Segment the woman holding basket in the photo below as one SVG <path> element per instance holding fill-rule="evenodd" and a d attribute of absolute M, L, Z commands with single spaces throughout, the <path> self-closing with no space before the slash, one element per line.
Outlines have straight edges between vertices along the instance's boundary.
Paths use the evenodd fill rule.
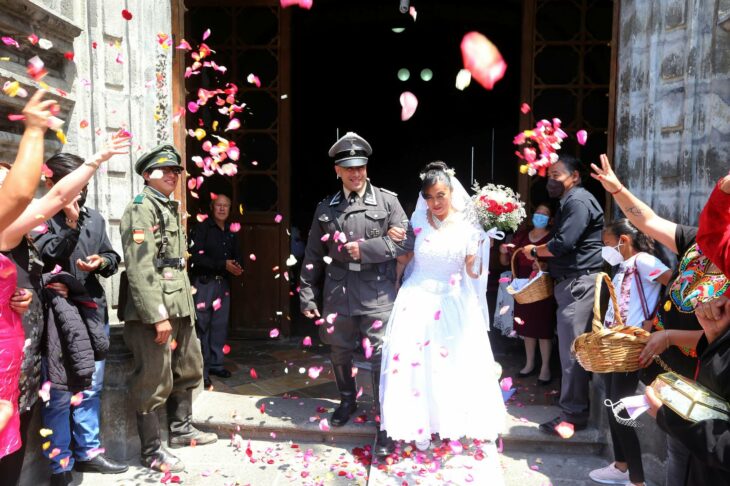
<path fill-rule="evenodd" d="M 515 324 L 514 329 L 517 335 L 521 336 L 524 340 L 526 358 L 524 367 L 518 372 L 518 377 L 523 378 L 533 375 L 536 371 L 535 358 L 536 347 L 538 342 L 541 356 L 541 367 L 537 382 L 540 386 L 551 383 L 550 358 L 552 347 L 552 339 L 555 333 L 556 323 L 556 304 L 554 298 L 550 297 L 530 304 L 521 304 L 515 301 L 514 308 Z M 511 243 L 500 245 L 500 262 L 504 265 L 510 265 L 510 259 L 514 262 L 514 272 L 513 277 L 523 279 L 529 278 L 535 270 L 534 263 L 525 257 L 520 250 L 527 244 L 544 245 L 550 238 L 550 223 L 552 216 L 552 211 L 549 205 L 541 202 L 535 209 L 532 219 L 532 229 L 516 232 Z"/>
<path fill-rule="evenodd" d="M 658 311 L 652 322 L 652 335 L 639 358 L 640 364 L 647 368 L 658 355 L 675 372 L 692 379 L 697 367 L 696 346 L 703 332 L 694 312 L 697 305 L 724 294 L 730 286 L 726 277 L 702 252 L 696 243 L 697 227 L 680 225 L 660 217 L 648 206 L 631 193 L 618 179 L 612 169 L 606 155 L 601 155 L 601 168 L 592 163 L 592 174 L 612 196 L 624 214 L 635 227 L 679 256 L 678 267 L 674 271 L 667 285 L 666 292 L 660 300 Z M 667 449 L 666 486 L 684 486 L 689 462 L 689 451 L 681 441 L 668 436 Z M 661 370 L 657 368 L 653 371 L 645 370 L 641 380 L 648 384 Z"/>

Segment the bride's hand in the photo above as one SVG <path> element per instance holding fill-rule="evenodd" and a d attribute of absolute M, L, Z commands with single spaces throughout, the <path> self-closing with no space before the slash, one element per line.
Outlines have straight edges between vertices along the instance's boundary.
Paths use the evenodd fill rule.
<path fill-rule="evenodd" d="M 406 230 L 399 227 L 394 226 L 389 228 L 387 234 L 392 241 L 399 242 L 405 240 L 406 236 Z"/>

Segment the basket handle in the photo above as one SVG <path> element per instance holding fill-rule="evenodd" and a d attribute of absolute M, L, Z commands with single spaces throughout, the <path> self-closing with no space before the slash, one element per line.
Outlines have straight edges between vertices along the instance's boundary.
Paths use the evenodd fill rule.
<path fill-rule="evenodd" d="M 511 259 L 511 271 L 514 279 L 515 278 L 517 277 L 515 270 L 515 260 L 518 254 L 522 252 L 521 246 L 519 249 L 517 246 L 513 252 Z M 535 260 L 539 260 L 536 257 Z"/>
<path fill-rule="evenodd" d="M 605 272 L 597 273 L 594 294 L 594 305 L 593 312 L 592 329 L 594 333 L 600 332 L 603 327 L 603 322 L 601 318 L 600 305 L 601 283 L 605 281 L 608 289 L 610 298 L 614 311 L 615 320 L 618 325 L 617 327 L 622 328 L 624 324 L 621 319 L 620 312 L 614 287 L 610 278 Z"/>

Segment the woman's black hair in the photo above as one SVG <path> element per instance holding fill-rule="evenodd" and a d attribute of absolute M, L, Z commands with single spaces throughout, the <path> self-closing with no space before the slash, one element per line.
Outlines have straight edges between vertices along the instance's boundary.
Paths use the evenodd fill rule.
<path fill-rule="evenodd" d="M 574 156 L 569 154 L 560 154 L 558 161 L 563 163 L 567 171 L 572 175 L 574 171 L 577 171 L 582 180 L 584 177 L 585 167 L 581 160 Z"/>
<path fill-rule="evenodd" d="M 553 218 L 555 214 L 555 209 L 554 204 L 549 201 L 540 201 L 534 205 L 534 208 L 533 213 L 539 207 L 544 207 L 548 209 L 550 213 L 550 218 Z"/>
<path fill-rule="evenodd" d="M 626 235 L 631 238 L 633 248 L 637 251 L 652 254 L 654 253 L 654 240 L 639 230 L 626 218 L 622 218 L 613 221 L 605 226 L 604 230 L 609 232 L 618 238 L 622 235 Z"/>
<path fill-rule="evenodd" d="M 421 171 L 422 179 L 422 183 L 421 192 L 423 193 L 438 182 L 442 182 L 452 189 L 452 185 L 450 177 L 446 171 L 450 168 L 442 161 L 434 161 L 427 164 Z"/>
<path fill-rule="evenodd" d="M 52 172 L 51 180 L 56 183 L 64 177 L 79 167 L 84 163 L 84 159 L 77 155 L 68 153 L 61 152 L 52 156 L 46 161 L 46 165 Z"/>

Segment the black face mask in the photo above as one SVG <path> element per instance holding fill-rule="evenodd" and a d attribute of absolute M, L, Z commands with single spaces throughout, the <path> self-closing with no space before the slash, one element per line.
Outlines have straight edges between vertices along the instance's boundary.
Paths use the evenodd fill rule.
<path fill-rule="evenodd" d="M 564 188 L 563 183 L 554 179 L 548 179 L 546 187 L 549 197 L 556 199 L 561 197 L 564 192 Z"/>

